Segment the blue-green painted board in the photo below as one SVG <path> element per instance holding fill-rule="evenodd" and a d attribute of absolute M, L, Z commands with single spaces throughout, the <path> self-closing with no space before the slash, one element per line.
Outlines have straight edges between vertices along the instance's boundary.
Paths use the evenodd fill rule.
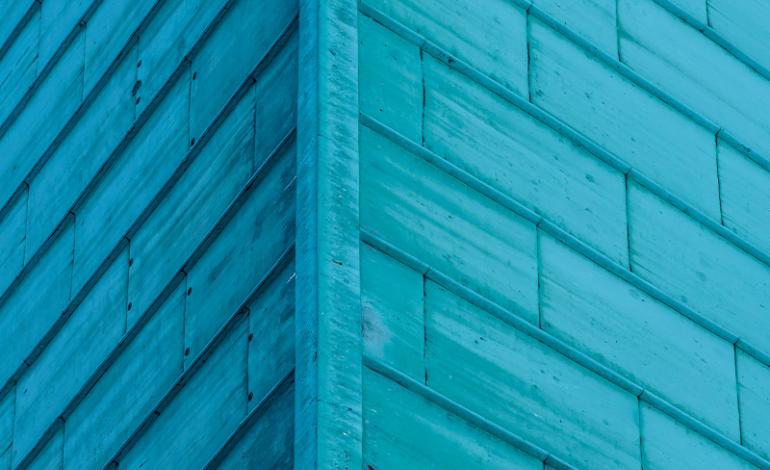
<path fill-rule="evenodd" d="M 770 459 L 770 420 L 770 367 L 759 362 L 743 352 L 738 351 L 736 364 L 737 370 L 738 390 L 740 401 L 742 436 L 742 441 L 745 445 L 765 458 Z"/>
<path fill-rule="evenodd" d="M 636 397 L 626 392 L 482 310 L 457 297 L 432 282 L 426 285 L 426 369 L 427 385 L 508 430 L 539 445 L 563 460 L 577 467 L 590 468 L 639 468 L 639 436 Z"/>
<path fill-rule="evenodd" d="M 770 82 L 708 38 L 650 0 L 620 0 L 618 6 L 621 19 L 621 55 L 625 63 L 678 99 L 724 128 L 746 145 L 765 155 L 770 154 L 770 126 L 765 109 L 770 105 Z M 678 47 L 668 47 L 674 42 Z"/>
<path fill-rule="evenodd" d="M 70 284 L 72 272 L 72 256 L 74 232 L 71 222 L 60 235 L 39 263 L 40 268 L 24 278 L 10 294 L 0 307 L 0 344 L 3 348 L 3 353 L 0 357 L 0 383 L 5 384 L 42 337 L 61 314 L 70 296 Z"/>
<path fill-rule="evenodd" d="M 623 175 L 595 158 L 557 133 L 497 96 L 431 58 L 425 57 L 424 62 L 426 92 L 424 118 L 425 146 L 456 165 L 518 201 L 595 248 L 622 265 L 627 265 L 627 242 L 625 216 L 625 181 Z"/>
<path fill-rule="evenodd" d="M 42 2 L 40 9 L 39 41 L 38 58 L 41 64 L 46 64 L 65 40 L 71 31 L 75 30 L 89 7 L 94 4 L 94 0 L 47 0 Z M 110 8 L 106 4 L 103 8 Z"/>
<path fill-rule="evenodd" d="M 472 63 L 484 73 L 496 79 L 510 89 L 522 95 L 527 96 L 527 62 L 526 13 L 510 0 L 406 0 L 402 1 L 382 0 L 365 0 L 363 4 L 387 15 L 447 50 L 461 60 Z"/>
<path fill-rule="evenodd" d="M 5 120 L 22 97 L 37 75 L 39 57 L 37 53 L 38 37 L 41 26 L 40 21 L 40 13 L 38 9 L 31 19 L 24 27 L 6 52 L 0 59 L 0 122 Z"/>
<path fill-rule="evenodd" d="M 203 365 L 189 380 L 167 406 L 160 410 L 158 417 L 119 461 L 118 469 L 156 468 L 201 468 L 225 442 L 228 436 L 246 415 L 247 409 L 246 375 L 247 365 L 247 324 L 243 317 Z"/>
<path fill-rule="evenodd" d="M 227 0 L 174 0 L 162 2 L 158 12 L 149 22 L 147 26 L 139 35 L 137 56 L 135 61 L 137 86 L 136 97 L 136 105 L 137 113 L 141 112 L 150 102 L 184 60 L 186 56 L 209 28 L 216 27 L 213 23 L 228 2 Z"/>
<path fill-rule="evenodd" d="M 422 116 L 423 90 L 421 53 L 420 48 L 408 42 L 370 18 L 359 14 L 359 48 L 367 52 L 361 54 L 359 67 L 360 111 L 375 118 L 415 142 L 420 142 L 422 138 Z"/>
<path fill-rule="evenodd" d="M 89 91 L 100 78 L 120 51 L 123 46 L 147 15 L 158 0 L 111 0 L 101 5 L 88 20 L 85 26 L 84 89 Z"/>
<path fill-rule="evenodd" d="M 63 438 L 62 431 L 58 430 L 46 444 L 39 454 L 36 457 L 26 468 L 33 470 L 62 470 L 63 468 L 62 452 Z"/>
<path fill-rule="evenodd" d="M 82 32 L 66 50 L 41 85 L 34 90 L 29 100 L 17 116 L 0 135 L 0 155 L 4 156 L 0 161 L 0 201 L 5 202 L 22 182 L 37 160 L 48 147 L 68 118 L 77 108 L 81 101 L 83 76 L 83 36 Z"/>
<path fill-rule="evenodd" d="M 770 185 L 770 174 L 731 145 L 720 141 L 718 150 L 721 196 L 722 215 L 724 226 L 731 230 L 741 237 L 749 241 L 766 253 L 770 252 L 770 199 L 770 193 L 767 189 Z"/>
<path fill-rule="evenodd" d="M 174 172 L 178 164 L 184 159 L 188 145 L 186 136 L 188 103 L 188 88 L 186 82 L 180 81 L 174 86 L 158 109 L 138 132 L 121 157 L 100 180 L 76 212 L 75 266 L 72 284 L 76 289 L 83 285 L 88 278 L 112 249 L 126 233 L 136 218 Z"/>
<path fill-rule="evenodd" d="M 127 437 L 140 423 L 172 385 L 183 369 L 183 340 L 184 290 L 182 285 L 173 292 L 142 330 L 129 344 L 106 372 L 94 385 L 82 401 L 67 418 L 64 426 L 65 438 L 63 452 L 65 469 L 104 467 Z"/>
<path fill-rule="evenodd" d="M 530 22 L 531 97 L 533 102 L 556 116 L 660 185 L 713 218 L 719 220 L 719 205 L 714 134 L 649 94 L 609 67 L 601 63 L 567 39 L 537 20 Z"/>
<path fill-rule="evenodd" d="M 244 203 L 197 263 L 186 268 L 188 292 L 185 319 L 185 345 L 189 352 L 187 359 L 196 356 L 225 321 L 247 298 L 256 285 L 268 272 L 292 243 L 295 231 L 294 218 L 295 196 L 292 181 L 295 175 L 295 153 L 292 149 L 285 152 L 253 190 L 246 197 Z"/>
<path fill-rule="evenodd" d="M 533 470 L 543 468 L 540 461 L 516 449 L 498 438 L 487 433 L 425 398 L 366 368 L 364 372 L 364 423 L 366 430 L 363 451 L 365 468 L 384 469 L 418 468 L 425 469 L 456 469 L 483 468 Z"/>
<path fill-rule="evenodd" d="M 210 231 L 245 185 L 251 173 L 254 132 L 253 117 L 253 101 L 246 96 L 231 112 L 211 140 L 206 143 L 200 153 L 132 238 L 131 245 L 132 263 L 130 268 L 129 295 L 132 305 L 131 322 L 145 311 L 175 273 L 179 271 L 192 253 Z"/>
<path fill-rule="evenodd" d="M 616 0 L 585 0 L 581 1 L 567 0 L 533 0 L 532 4 L 557 20 L 567 28 L 582 36 L 593 45 L 613 57 L 617 57 Z"/>
<path fill-rule="evenodd" d="M 248 369 L 247 373 L 249 398 L 248 408 L 251 412 L 269 397 L 272 389 L 285 377 L 290 375 L 294 368 L 294 344 L 293 339 L 295 328 L 294 316 L 295 292 L 295 267 L 293 262 L 288 262 L 280 269 L 269 282 L 268 287 L 260 292 L 256 300 L 249 307 L 249 322 Z"/>
<path fill-rule="evenodd" d="M 424 381 L 424 328 L 423 279 L 422 273 L 415 271 L 383 253 L 367 245 L 361 245 L 361 286 L 362 332 L 365 354 L 386 364 L 419 381 Z"/>
<path fill-rule="evenodd" d="M 765 353 L 770 355 L 770 337 L 766 333 L 770 328 L 770 268 L 691 219 L 681 212 L 632 183 L 629 187 L 629 208 L 631 259 L 633 271 L 665 292 L 688 305 L 706 317 L 739 336 Z"/>
<path fill-rule="evenodd" d="M 717 337 L 577 254 L 547 235 L 541 235 L 540 245 L 541 261 L 541 320 L 543 329 L 653 392 L 660 395 L 684 411 L 699 418 L 734 440 L 739 440 L 738 404 L 732 344 Z"/>
<path fill-rule="evenodd" d="M 737 469 L 752 469 L 756 467 L 725 450 L 716 444 L 675 421 L 671 417 L 643 403 L 640 406 L 640 420 L 643 437 L 642 442 L 643 468 L 654 470 L 660 469 L 709 468 L 716 468 L 728 470 Z"/>
<path fill-rule="evenodd" d="M 30 253 L 35 253 L 75 202 L 130 128 L 134 117 L 133 99 L 131 95 L 135 72 L 132 60 L 126 60 L 115 70 L 107 84 L 100 91 L 86 114 L 81 118 L 56 149 L 44 167 L 29 183 L 26 250 Z M 132 49 L 127 56 L 132 59 L 136 52 Z"/>
<path fill-rule="evenodd" d="M 244 433 L 216 467 L 225 470 L 235 470 L 263 468 L 287 469 L 293 467 L 293 451 L 294 441 L 293 424 L 294 390 L 293 386 L 280 391 L 278 395 L 265 403 L 266 410 L 260 412 Z"/>
<path fill-rule="evenodd" d="M 516 312 L 533 323 L 537 323 L 537 279 L 535 226 L 476 192 L 430 164 L 371 130 L 362 127 L 360 131 L 361 159 L 361 185 L 368 189 L 361 194 L 361 227 L 456 278 L 471 289 Z"/>
<path fill-rule="evenodd" d="M 128 252 L 124 251 L 80 305 L 71 318 L 38 359 L 18 380 L 16 388 L 16 406 L 14 430 L 14 462 L 20 462 L 47 429 L 63 411 L 67 404 L 80 389 L 86 380 L 117 344 L 124 332 L 126 317 L 126 291 L 128 260 Z"/>
<path fill-rule="evenodd" d="M 34 0 L 19 0 L 17 1 L 11 1 L 0 3 L 0 47 L 8 40 L 14 40 L 10 37 L 17 26 L 22 25 L 22 21 L 31 7 L 33 12 L 37 11 Z"/>
<path fill-rule="evenodd" d="M 770 50 L 765 46 L 770 38 L 770 4 L 762 0 L 743 0 L 739 1 L 727 0 L 708 0 L 708 14 L 710 26 L 717 32 L 750 57 L 766 67 L 770 67 Z"/>
<path fill-rule="evenodd" d="M 294 18 L 296 10 L 295 0 L 237 0 L 194 58 L 191 67 L 190 116 L 190 137 L 198 139 L 215 116 L 269 50 L 275 40 Z M 230 53 L 222 54 L 223 49 Z M 241 47 L 246 43 L 250 47 Z"/>
<path fill-rule="evenodd" d="M 26 235 L 27 200 L 27 190 L 25 187 L 23 192 L 16 197 L 5 216 L 0 221 L 0 292 L 4 292 L 23 267 Z"/>

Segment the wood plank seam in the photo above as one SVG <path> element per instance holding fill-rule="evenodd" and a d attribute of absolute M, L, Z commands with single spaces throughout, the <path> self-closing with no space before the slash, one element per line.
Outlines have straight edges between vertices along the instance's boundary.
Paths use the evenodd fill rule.
<path fill-rule="evenodd" d="M 160 412 L 183 387 L 203 364 L 230 331 L 249 314 L 248 305 L 261 294 L 280 273 L 294 258 L 294 250 L 292 245 L 279 257 L 226 322 L 191 361 L 189 366 L 174 381 L 174 385 L 152 409 L 145 421 L 126 440 L 121 446 L 117 455 L 125 451 L 133 444 L 140 434 L 157 416 L 155 412 Z M 49 439 L 53 436 L 82 401 L 101 377 L 115 362 L 132 341 L 142 330 L 186 276 L 177 275 L 172 280 L 130 330 L 126 332 L 117 345 L 91 375 L 58 417 L 48 427 L 33 449 L 20 460 L 18 468 L 24 468 L 33 462 L 35 457 L 42 451 Z"/>
<path fill-rule="evenodd" d="M 662 411 L 687 427 L 695 431 L 729 451 L 761 468 L 770 469 L 770 461 L 730 439 L 720 432 L 679 409 L 652 391 L 648 390 L 598 362 L 594 359 L 528 322 L 515 312 L 511 312 L 471 290 L 449 276 L 431 267 L 425 276 L 449 291 L 563 355 L 572 361 L 595 373 L 606 380 Z M 372 233 L 361 231 L 362 240 L 370 246 L 392 256 L 396 254 L 396 259 L 401 262 L 402 249 L 393 246 Z M 406 253 L 404 259 L 414 256 Z"/>
<path fill-rule="evenodd" d="M 294 368 L 288 374 L 269 390 L 266 394 L 247 415 L 241 422 L 237 428 L 228 438 L 226 442 L 209 461 L 204 467 L 205 470 L 213 470 L 220 467 L 219 466 L 227 455 L 237 443 L 240 438 L 246 433 L 250 425 L 254 424 L 259 418 L 263 416 L 269 406 L 274 402 L 277 397 L 288 390 L 294 383 Z"/>
<path fill-rule="evenodd" d="M 361 124 L 379 133 L 414 154 L 461 181 L 478 192 L 500 204 L 525 219 L 531 222 L 588 259 L 614 275 L 644 292 L 700 326 L 732 344 L 736 344 L 739 348 L 764 365 L 770 366 L 770 355 L 758 349 L 727 329 L 706 318 L 682 302 L 665 293 L 657 287 L 617 263 L 567 232 L 536 212 L 529 209 L 511 197 L 493 188 L 486 183 L 460 169 L 441 157 L 402 136 L 395 131 L 367 116 L 362 114 Z M 410 266 L 417 266 L 421 271 L 429 268 L 420 260 L 403 261 Z"/>
<path fill-rule="evenodd" d="M 658 197 L 687 215 L 694 220 L 764 264 L 770 267 L 770 256 L 750 242 L 713 220 L 691 205 L 662 187 L 647 176 L 632 168 L 621 159 L 597 144 L 587 137 L 551 114 L 526 100 L 480 72 L 470 65 L 466 64 L 438 46 L 413 31 L 402 34 L 407 28 L 378 11 L 367 6 L 361 12 L 386 27 L 403 38 L 421 47 L 439 61 L 477 83 L 566 137 L 605 163 L 625 174 L 629 174 L 635 181 Z M 724 140 L 729 133 L 721 129 L 718 135 Z"/>
<path fill-rule="evenodd" d="M 269 51 L 230 99 L 211 124 L 204 132 L 198 144 L 191 148 L 180 166 L 133 223 L 124 237 L 115 247 L 74 297 L 70 296 L 70 302 L 55 324 L 24 362 L 31 364 L 54 337 L 110 264 L 123 248 L 126 239 L 130 239 L 142 225 L 171 189 L 205 146 L 206 142 L 214 135 L 229 113 L 246 93 L 257 77 L 283 49 L 283 47 L 296 29 L 297 23 L 296 18 L 276 41 Z M 69 216 L 78 208 L 74 206 L 68 214 L 59 224 L 56 230 L 42 246 L 33 259 L 28 263 L 0 297 L 0 307 L 9 298 L 12 292 L 34 268 L 38 262 L 69 225 L 74 222 Z M 276 159 L 276 155 L 294 141 L 297 132 L 293 128 L 272 152 L 266 161 L 251 178 L 250 183 L 254 184 L 257 177 L 261 177 L 272 162 Z M 21 366 L 6 384 L 0 385 L 0 397 L 4 396 L 10 383 L 23 372 L 24 366 Z M 86 199 L 88 193 L 84 192 L 78 200 L 77 204 Z M 95 181 L 89 188 L 96 187 Z M 186 264 L 183 270 L 190 266 Z"/>

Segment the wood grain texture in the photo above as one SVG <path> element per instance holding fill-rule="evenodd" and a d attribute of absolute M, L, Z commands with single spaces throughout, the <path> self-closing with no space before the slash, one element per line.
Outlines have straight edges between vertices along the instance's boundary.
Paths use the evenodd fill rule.
<path fill-rule="evenodd" d="M 770 337 L 763 333 L 770 327 L 770 316 L 766 313 L 770 306 L 770 268 L 754 258 L 739 250 L 715 234 L 688 218 L 682 213 L 636 185 L 629 185 L 629 206 L 631 261 L 634 272 L 696 310 L 707 318 L 727 328 L 763 351 L 770 352 Z"/>
<path fill-rule="evenodd" d="M 395 144 L 370 129 L 361 128 L 361 183 L 368 189 L 361 194 L 361 227 L 456 278 L 465 285 L 535 323 L 537 318 L 536 240 L 534 226 Z"/>
<path fill-rule="evenodd" d="M 642 444 L 643 465 L 645 469 L 696 468 L 745 469 L 752 469 L 756 467 L 728 452 L 717 445 L 678 423 L 665 414 L 645 404 L 640 404 L 640 420 L 644 437 Z"/>
<path fill-rule="evenodd" d="M 425 146 L 469 173 L 518 201 L 594 247 L 622 265 L 627 265 L 627 254 L 625 220 L 625 182 L 622 174 L 599 161 L 583 149 L 543 124 L 533 120 L 530 115 L 512 106 L 501 98 L 427 56 L 424 61 L 426 91 L 424 124 Z"/>
<path fill-rule="evenodd" d="M 719 210 L 714 137 L 710 132 L 635 85 L 550 28 L 535 20 L 530 25 L 532 102 L 552 113 L 589 138 L 665 188 L 718 221 Z"/>
<path fill-rule="evenodd" d="M 636 397 L 609 383 L 549 348 L 436 285 L 430 282 L 426 288 L 427 333 L 426 360 L 427 385 L 514 433 L 533 441 L 576 467 L 597 468 L 603 467 L 630 468 L 639 466 L 639 435 Z"/>
<path fill-rule="evenodd" d="M 370 370 L 364 370 L 364 424 L 367 430 L 364 443 L 364 464 L 374 469 L 416 468 L 435 469 L 489 468 L 504 469 L 542 469 L 542 462 L 513 448 L 506 443 L 470 424 L 437 405 Z"/>
<path fill-rule="evenodd" d="M 525 12 L 512 2 L 505 0 L 413 0 L 401 1 L 379 0 L 364 0 L 364 6 L 377 10 L 402 23 L 407 27 L 441 46 L 460 59 L 473 64 L 481 70 L 513 91 L 527 96 L 527 60 L 526 17 Z"/>
<path fill-rule="evenodd" d="M 541 312 L 543 329 L 650 390 L 659 394 L 684 411 L 698 417 L 734 440 L 739 440 L 738 400 L 736 390 L 733 346 L 605 271 L 548 236 L 541 235 Z"/>
<path fill-rule="evenodd" d="M 703 35 L 650 0 L 622 0 L 618 3 L 621 30 L 620 43 L 622 61 L 695 110 L 715 122 L 746 145 L 763 155 L 770 155 L 770 128 L 765 110 L 770 104 L 770 82 L 758 73 Z M 677 47 L 671 48 L 669 41 L 676 41 Z M 653 26 L 656 33 L 650 33 Z"/>

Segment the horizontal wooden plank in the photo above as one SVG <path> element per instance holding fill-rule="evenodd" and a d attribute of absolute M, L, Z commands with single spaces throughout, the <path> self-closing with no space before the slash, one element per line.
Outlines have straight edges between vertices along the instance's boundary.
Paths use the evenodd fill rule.
<path fill-rule="evenodd" d="M 627 265 L 627 253 L 625 213 L 625 176 L 598 160 L 585 150 L 488 90 L 431 58 L 425 57 L 425 146 L 464 170 L 516 200 L 594 247 L 622 265 Z"/>
<path fill-rule="evenodd" d="M 365 113 L 379 120 L 408 138 L 416 142 L 422 142 L 423 88 L 421 54 L 420 48 L 402 38 L 370 18 L 359 14 L 358 32 L 359 44 L 359 104 L 360 112 Z"/>
<path fill-rule="evenodd" d="M 277 395 L 264 404 L 265 409 L 261 410 L 243 434 L 239 436 L 233 446 L 215 468 L 225 470 L 237 470 L 257 468 L 293 468 L 294 436 L 294 389 L 293 385 L 278 391 Z"/>
<path fill-rule="evenodd" d="M 613 69 L 592 57 L 588 53 L 537 20 L 530 21 L 532 102 L 555 115 L 602 147 L 616 155 L 632 167 L 714 219 L 719 221 L 719 207 L 714 134 L 643 90 Z"/>
<path fill-rule="evenodd" d="M 617 56 L 616 4 L 616 0 L 586 0 L 578 2 L 571 0 L 532 0 L 533 5 L 552 17 L 567 28 L 582 36 L 596 47 L 613 57 Z"/>
<path fill-rule="evenodd" d="M 17 383 L 14 444 L 14 462 L 20 462 L 31 450 L 98 366 L 116 345 L 124 333 L 126 314 L 126 292 L 128 261 L 128 252 L 124 251 L 86 297 L 62 329 L 34 363 L 21 377 Z"/>
<path fill-rule="evenodd" d="M 84 89 L 90 91 L 118 55 L 123 47 L 151 10 L 158 0 L 110 0 L 99 7 L 88 20 L 85 26 L 85 54 Z"/>
<path fill-rule="evenodd" d="M 192 82 L 190 94 L 190 138 L 199 139 L 204 130 L 269 50 L 275 41 L 292 21 L 296 15 L 296 0 L 270 0 L 266 1 L 246 0 L 238 0 L 227 12 L 225 17 L 192 60 Z"/>
<path fill-rule="evenodd" d="M 640 418 L 642 433 L 642 444 L 643 468 L 648 469 L 718 468 L 727 470 L 738 469 L 754 469 L 757 468 L 699 434 L 677 422 L 662 412 L 644 403 L 640 403 Z"/>
<path fill-rule="evenodd" d="M 543 464 L 537 459 L 514 448 L 505 442 L 487 433 L 437 405 L 394 382 L 368 369 L 364 369 L 363 387 L 364 433 L 363 451 L 365 468 L 374 469 L 405 468 L 458 468 L 541 469 Z"/>
<path fill-rule="evenodd" d="M 765 110 L 770 106 L 770 82 L 751 68 L 705 36 L 658 5 L 652 0 L 621 0 L 618 5 L 621 29 L 620 45 L 623 62 L 693 109 L 715 122 L 747 146 L 765 156 L 770 155 L 770 127 Z M 672 40 L 678 47 L 671 47 Z"/>
<path fill-rule="evenodd" d="M 32 7 L 34 14 L 37 14 L 37 7 L 34 0 L 20 0 L 0 3 L 0 48 L 9 40 L 13 41 L 12 34 L 17 28 L 25 26 L 21 23 Z"/>
<path fill-rule="evenodd" d="M 41 260 L 36 270 L 22 280 L 0 307 L 0 342 L 3 346 L 3 354 L 0 354 L 0 383 L 5 384 L 61 314 L 70 297 L 70 285 L 72 273 L 72 264 L 74 229 L 70 221 L 64 230 Z"/>
<path fill-rule="evenodd" d="M 248 382 L 248 408 L 250 412 L 267 398 L 273 388 L 294 370 L 295 346 L 294 341 L 295 323 L 294 319 L 295 287 L 294 262 L 286 264 L 281 271 L 275 274 L 267 287 L 263 289 L 248 307 L 249 311 Z"/>
<path fill-rule="evenodd" d="M 737 351 L 737 359 L 736 366 L 737 370 L 738 390 L 740 400 L 741 416 L 742 443 L 765 458 L 770 460 L 770 428 L 768 424 L 770 420 L 770 367 L 760 363 L 741 351 Z"/>
<path fill-rule="evenodd" d="M 424 380 L 423 348 L 424 340 L 423 301 L 423 278 L 421 273 L 411 269 L 372 247 L 362 244 L 360 249 L 361 257 L 361 298 L 363 338 L 364 351 L 366 355 L 397 369 L 421 382 Z"/>
<path fill-rule="evenodd" d="M 187 135 L 188 95 L 187 81 L 182 80 L 177 83 L 157 110 L 137 133 L 121 156 L 100 179 L 93 191 L 77 210 L 77 232 L 75 252 L 75 270 L 73 278 L 73 289 L 78 290 L 91 275 L 111 250 L 126 233 L 134 221 L 174 172 L 186 155 L 188 147 Z"/>
<path fill-rule="evenodd" d="M 707 12 L 707 4 L 712 2 L 714 0 L 663 0 L 665 1 L 686 14 L 689 15 L 696 20 L 702 25 L 710 24 L 710 19 Z"/>
<path fill-rule="evenodd" d="M 427 332 L 426 363 L 427 385 L 515 434 L 536 444 L 574 466 L 589 468 L 630 468 L 639 466 L 639 435 L 636 398 L 546 346 L 431 282 L 426 285 L 426 326 Z"/>
<path fill-rule="evenodd" d="M 679 211 L 632 182 L 629 186 L 629 214 L 631 262 L 633 272 L 668 294 L 681 301 L 708 319 L 732 332 L 766 354 L 770 354 L 770 337 L 765 332 L 770 330 L 770 268 L 691 219 Z"/>
<path fill-rule="evenodd" d="M 770 174 L 732 146 L 720 141 L 718 150 L 721 199 L 724 226 L 743 238 L 750 241 L 766 253 L 770 253 L 770 234 L 767 229 L 770 225 L 770 192 L 766 190 L 770 185 Z"/>
<path fill-rule="evenodd" d="M 105 373 L 101 376 L 82 401 L 66 419 L 65 426 L 64 458 L 65 468 L 101 468 L 105 466 L 131 432 L 137 427 L 171 386 L 182 371 L 183 357 L 184 284 L 182 284 L 165 302 Z"/>
<path fill-rule="evenodd" d="M 36 89 L 24 107 L 0 138 L 0 155 L 4 155 L 0 162 L 0 201 L 6 202 L 23 181 L 38 159 L 48 147 L 70 116 L 81 103 L 83 72 L 83 34 L 81 33 L 58 61 L 42 84 Z"/>
<path fill-rule="evenodd" d="M 524 96 L 528 94 L 527 75 L 527 26 L 526 13 L 512 2 L 507 0 L 404 0 L 396 2 L 385 0 L 363 0 L 363 9 L 374 9 L 400 23 L 444 48 L 461 60 L 472 64 L 511 90 Z"/>
<path fill-rule="evenodd" d="M 254 89 L 255 125 L 254 170 L 260 167 L 282 141 L 297 125 L 298 52 L 298 34 L 293 32 L 290 37 L 282 47 L 281 51 L 261 73 L 258 77 Z"/>
<path fill-rule="evenodd" d="M 536 238 L 534 225 L 521 218 L 380 135 L 365 127 L 360 128 L 361 227 L 457 279 L 471 289 L 510 309 L 533 323 L 537 323 Z"/>
<path fill-rule="evenodd" d="M 38 42 L 41 25 L 39 10 L 24 27 L 5 53 L 0 58 L 0 122 L 4 121 L 19 102 L 36 77 L 39 60 L 38 51 Z"/>
<path fill-rule="evenodd" d="M 95 0 L 44 0 L 40 8 L 41 22 L 39 28 L 39 58 L 40 64 L 47 64 L 57 50 L 73 29 L 77 28 L 79 23 L 88 9 L 93 4 Z"/>
<path fill-rule="evenodd" d="M 196 356 L 225 322 L 231 313 L 237 309 L 294 240 L 294 215 L 295 199 L 293 181 L 296 175 L 295 150 L 291 148 L 278 158 L 265 176 L 254 185 L 243 204 L 202 256 L 194 265 L 186 267 L 188 291 L 185 320 L 185 342 L 188 360 Z"/>
<path fill-rule="evenodd" d="M 709 25 L 723 37 L 766 68 L 770 68 L 770 50 L 766 46 L 770 40 L 770 4 L 763 0 L 743 0 L 739 2 L 731 0 L 708 0 L 708 9 Z"/>
<path fill-rule="evenodd" d="M 247 363 L 247 323 L 243 319 L 228 334 L 225 339 L 202 366 L 189 380 L 149 427 L 143 430 L 137 441 L 119 461 L 119 469 L 157 468 L 202 468 L 223 444 L 246 415 L 247 407 L 246 377 Z"/>
<path fill-rule="evenodd" d="M 11 453 L 12 451 L 11 446 L 13 438 L 13 431 L 15 408 L 15 392 L 13 389 L 0 399 L 0 455 L 4 454 L 7 450 L 8 467 L 10 467 Z M 0 469 L 5 470 L 7 469 L 0 464 Z M 1 457 L 0 462 L 4 462 Z"/>
<path fill-rule="evenodd" d="M 137 115 L 144 109 L 172 75 L 188 53 L 209 27 L 225 5 L 232 2 L 228 0 L 175 0 L 163 2 L 139 36 L 137 57 L 135 62 L 137 83 L 136 102 Z"/>
<path fill-rule="evenodd" d="M 133 98 L 131 94 L 135 73 L 133 61 L 124 61 L 110 77 L 105 87 L 101 89 L 93 102 L 71 130 L 58 145 L 48 161 L 29 183 L 28 224 L 26 249 L 29 254 L 35 253 L 75 202 L 130 128 L 134 118 Z"/>
<path fill-rule="evenodd" d="M 541 304 L 542 328 L 568 344 L 651 391 L 658 394 L 687 413 L 700 419 L 735 441 L 740 441 L 733 345 L 715 336 L 694 323 L 594 264 L 543 233 L 540 240 L 541 266 Z"/>
<path fill-rule="evenodd" d="M 40 453 L 36 457 L 26 468 L 33 470 L 62 470 L 63 468 L 62 452 L 63 440 L 63 433 L 60 428 L 46 444 Z"/>
<path fill-rule="evenodd" d="M 0 221 L 0 292 L 5 292 L 16 276 L 21 270 L 24 264 L 26 231 L 27 203 L 27 188 L 24 187 L 23 192 L 17 196 L 10 209 Z"/>
<path fill-rule="evenodd" d="M 129 280 L 129 299 L 133 306 L 130 316 L 130 325 L 145 311 L 175 273 L 182 269 L 184 263 L 221 217 L 225 210 L 246 184 L 251 172 L 254 141 L 253 106 L 253 97 L 247 96 L 234 108 L 184 173 L 132 238 L 131 249 L 132 261 Z"/>

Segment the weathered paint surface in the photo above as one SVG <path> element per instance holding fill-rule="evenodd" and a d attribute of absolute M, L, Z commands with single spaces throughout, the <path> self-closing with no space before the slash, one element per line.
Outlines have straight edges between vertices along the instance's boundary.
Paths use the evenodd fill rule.
<path fill-rule="evenodd" d="M 294 268 L 298 46 L 298 2 L 278 0 L 51 1 L 6 3 L 0 25 L 0 147 L 3 155 L 0 230 L 0 468 L 151 468 L 223 466 L 253 468 L 262 461 L 285 467 L 293 463 L 294 379 Z"/>
<path fill-rule="evenodd" d="M 770 95 L 767 6 L 756 0 L 424 0 L 42 0 L 0 4 L 0 470 L 103 468 L 494 468 L 545 469 L 770 468 L 770 133 L 766 110 Z"/>
<path fill-rule="evenodd" d="M 363 464 L 373 468 L 770 468 L 768 427 L 770 371 L 769 314 L 770 239 L 767 235 L 770 179 L 762 99 L 770 81 L 757 65 L 765 58 L 757 40 L 739 32 L 740 17 L 759 36 L 765 26 L 745 18 L 749 10 L 761 13 L 761 5 L 699 0 L 485 2 L 472 9 L 463 2 L 365 0 L 359 3 L 359 140 L 364 432 Z M 505 54 L 487 45 L 499 31 L 507 33 Z M 718 10 L 723 17 L 709 26 L 708 16 Z"/>

